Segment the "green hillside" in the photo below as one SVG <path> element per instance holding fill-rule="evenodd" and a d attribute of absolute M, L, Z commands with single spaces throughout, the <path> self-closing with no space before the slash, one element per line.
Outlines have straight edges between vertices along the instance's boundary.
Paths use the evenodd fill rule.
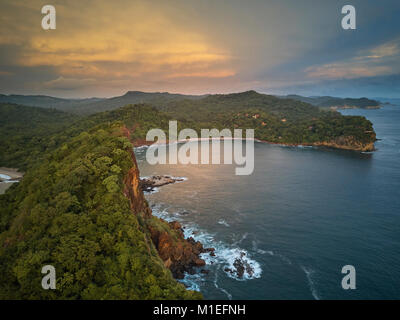
<path fill-rule="evenodd" d="M 159 127 L 167 132 L 169 120 L 178 120 L 179 128 L 195 128 L 199 133 L 201 128 L 254 128 L 256 138 L 276 143 L 306 144 L 356 150 L 371 150 L 376 137 L 371 123 L 363 117 L 342 116 L 337 111 L 327 111 L 303 102 L 260 94 L 251 91 L 237 94 L 215 95 L 193 99 L 170 100 L 156 106 L 145 104 L 128 105 L 116 109 L 85 116 L 80 116 L 56 110 L 0 103 L 0 166 L 15 167 L 27 172 L 20 183 L 12 185 L 0 199 L 0 298 L 15 299 L 172 299 L 201 298 L 200 294 L 186 290 L 183 285 L 176 282 L 157 251 L 156 242 L 166 241 L 166 248 L 179 248 L 192 253 L 186 263 L 191 266 L 196 258 L 197 246 L 182 238 L 179 231 L 151 215 L 151 211 L 138 188 L 139 175 L 132 151 L 132 143 L 142 144 L 148 130 Z M 41 266 L 48 264 L 56 266 L 58 290 L 43 290 L 40 285 Z M 181 252 L 163 251 L 164 260 L 169 256 L 180 256 Z"/>
<path fill-rule="evenodd" d="M 258 93 L 254 91 L 249 91 L 241 93 L 224 95 L 211 95 L 201 99 L 193 100 L 172 101 L 159 109 L 174 118 L 191 124 L 195 129 L 216 127 L 220 129 L 225 128 L 253 128 L 255 132 L 255 138 L 273 143 L 318 145 L 363 151 L 371 151 L 376 138 L 371 122 L 364 117 L 356 116 L 343 116 L 336 111 L 326 110 L 311 105 L 307 103 L 290 99 L 284 99 Z"/>
<path fill-rule="evenodd" d="M 301 96 L 297 95 L 289 95 L 282 98 L 286 98 L 300 101 L 308 103 L 317 106 L 327 108 L 331 107 L 344 108 L 359 108 L 363 109 L 368 108 L 380 108 L 380 102 L 376 100 L 369 99 L 364 97 L 362 98 L 341 98 L 328 96 L 306 97 Z"/>
<path fill-rule="evenodd" d="M 125 195 L 125 190 L 129 185 L 126 179 L 128 173 L 135 165 L 132 156 L 132 145 L 123 135 L 122 123 L 112 123 L 83 132 L 54 151 L 46 153 L 40 164 L 27 171 L 22 182 L 11 187 L 5 195 L 0 196 L 0 267 L 2 271 L 0 275 L 0 299 L 179 299 L 200 298 L 201 294 L 185 290 L 184 286 L 174 280 L 171 273 L 164 265 L 158 254 L 147 230 L 147 224 L 167 228 L 156 217 L 145 217 L 146 204 L 142 207 L 133 204 Z M 57 290 L 43 290 L 41 286 L 41 267 L 48 264 L 53 265 L 57 273 Z M 137 173 L 133 178 L 138 179 Z"/>
<path fill-rule="evenodd" d="M 47 149 L 56 143 L 52 140 L 52 136 L 67 129 L 72 123 L 79 118 L 71 114 L 52 109 L 48 109 L 24 106 L 12 104 L 0 104 L 0 166 L 7 166 L 16 167 L 24 170 L 30 162 L 37 160 Z"/>

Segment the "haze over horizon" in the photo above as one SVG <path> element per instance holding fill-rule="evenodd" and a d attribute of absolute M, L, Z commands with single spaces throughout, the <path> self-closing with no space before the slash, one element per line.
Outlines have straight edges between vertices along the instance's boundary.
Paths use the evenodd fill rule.
<path fill-rule="evenodd" d="M 66 98 L 109 97 L 124 95 L 127 91 L 162 92 L 189 94 L 229 93 L 253 90 L 261 93 L 281 95 L 296 94 L 307 96 L 326 95 L 342 97 L 400 97 L 400 2 L 393 0 L 383 2 L 355 0 L 351 2 L 357 13 L 357 30 L 345 30 L 341 29 L 341 8 L 349 2 L 340 0 L 332 2 L 294 1 L 209 1 L 174 0 L 168 1 L 133 1 L 117 0 L 112 2 L 88 0 L 73 3 L 57 0 L 47 3 L 35 0 L 28 3 L 6 0 L 1 2 L 0 59 L 0 85 L 2 94 L 40 94 Z M 46 4 L 53 4 L 57 11 L 57 30 L 45 30 L 41 29 L 41 7 Z"/>
<path fill-rule="evenodd" d="M 26 94 L 4 93 L 0 92 L 0 97 L 1 95 L 14 96 L 42 96 L 68 100 L 69 99 L 75 100 L 96 99 L 109 99 L 116 98 L 124 96 L 130 92 L 137 92 L 149 94 L 163 93 L 168 94 L 174 95 L 201 96 L 213 95 L 217 94 L 235 94 L 242 93 L 255 90 L 249 89 L 251 90 L 232 92 L 218 93 L 190 94 L 186 94 L 178 92 L 158 91 L 151 91 L 129 90 L 119 95 L 114 95 L 101 97 L 97 96 L 78 97 L 70 96 L 50 95 L 37 93 L 30 94 Z M 334 96 L 330 95 L 331 97 L 338 98 L 353 98 L 384 99 L 393 99 L 395 100 L 400 99 L 400 95 L 398 96 L 387 97 L 377 96 L 342 96 L 338 95 Z M 257 93 L 274 96 L 281 97 L 293 95 L 296 95 L 304 97 L 317 97 L 330 96 L 328 95 L 310 95 L 308 96 L 304 95 L 300 95 L 296 93 L 276 94 L 265 92 L 256 91 Z"/>

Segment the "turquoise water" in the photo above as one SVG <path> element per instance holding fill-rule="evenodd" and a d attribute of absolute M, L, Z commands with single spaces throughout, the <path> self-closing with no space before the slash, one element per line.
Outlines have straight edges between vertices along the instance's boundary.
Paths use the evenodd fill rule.
<path fill-rule="evenodd" d="M 379 139 L 376 152 L 365 154 L 355 152 L 313 148 L 287 147 L 255 143 L 255 170 L 251 176 L 235 176 L 233 165 L 149 165 L 145 160 L 145 149 L 136 150 L 142 177 L 160 173 L 186 177 L 186 181 L 160 188 L 158 192 L 146 196 L 153 208 L 153 213 L 169 220 L 180 220 L 185 227 L 185 233 L 216 249 L 216 258 L 206 255 L 208 274 L 198 274 L 186 277 L 185 283 L 193 289 L 199 290 L 209 299 L 400 299 L 400 106 L 387 106 L 379 110 L 344 110 L 343 114 L 362 114 L 373 122 Z M 241 279 L 224 270 L 231 267 L 234 259 L 244 253 L 244 258 L 255 270 Z M 343 290 L 341 286 L 342 275 L 341 270 L 344 265 L 353 265 L 356 270 L 356 290 Z"/>

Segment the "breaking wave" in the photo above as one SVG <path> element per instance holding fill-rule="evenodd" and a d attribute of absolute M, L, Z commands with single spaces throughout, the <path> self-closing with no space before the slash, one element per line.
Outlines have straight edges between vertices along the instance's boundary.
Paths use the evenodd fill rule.
<path fill-rule="evenodd" d="M 307 268 L 301 265 L 301 269 L 305 272 L 310 290 L 311 290 L 311 293 L 315 300 L 320 300 L 320 298 L 318 294 L 315 286 L 315 282 L 313 278 L 313 274 L 316 272 L 313 269 L 309 268 Z"/>
<path fill-rule="evenodd" d="M 225 220 L 221 219 L 219 221 L 218 219 L 218 224 L 225 225 L 223 226 L 229 227 L 230 226 Z"/>
<path fill-rule="evenodd" d="M 210 255 L 208 252 L 201 254 L 201 258 L 205 260 L 207 266 L 220 266 L 227 276 L 236 280 L 242 281 L 260 278 L 262 273 L 262 268 L 258 262 L 251 258 L 251 256 L 246 250 L 236 246 L 247 237 L 247 234 L 243 235 L 241 239 L 231 245 L 215 239 L 214 235 L 203 230 L 193 223 L 183 221 L 180 212 L 171 213 L 157 205 L 152 206 L 153 215 L 163 219 L 169 222 L 174 221 L 178 221 L 182 224 L 185 238 L 191 237 L 196 241 L 201 242 L 205 248 L 211 247 L 215 249 L 215 256 Z M 193 286 L 190 281 L 196 281 L 197 278 L 190 275 L 187 275 L 183 281 L 189 280 L 188 285 Z"/>

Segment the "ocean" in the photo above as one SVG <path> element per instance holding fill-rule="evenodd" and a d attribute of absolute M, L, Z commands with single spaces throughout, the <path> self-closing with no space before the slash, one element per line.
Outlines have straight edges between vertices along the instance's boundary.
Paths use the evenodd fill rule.
<path fill-rule="evenodd" d="M 156 192 L 146 195 L 154 214 L 167 220 L 179 220 L 184 227 L 186 236 L 192 236 L 203 243 L 205 247 L 215 247 L 217 256 L 203 255 L 207 263 L 208 274 L 187 275 L 183 281 L 189 288 L 201 291 L 206 299 L 400 299 L 400 106 L 386 105 L 381 109 L 373 110 L 350 109 L 340 111 L 344 114 L 363 115 L 373 122 L 378 139 L 375 153 L 365 153 L 308 147 L 292 147 L 255 143 L 255 169 L 251 176 L 235 176 L 234 165 L 149 165 L 145 159 L 146 148 L 135 149 L 141 176 L 148 176 L 157 174 L 185 177 L 185 181 L 159 188 Z M 356 271 L 356 289 L 344 290 L 340 284 L 344 275 L 341 271 L 344 265 L 353 265 Z M 241 257 L 251 268 L 252 272 L 247 272 L 241 277 L 231 272 L 235 259 Z"/>

